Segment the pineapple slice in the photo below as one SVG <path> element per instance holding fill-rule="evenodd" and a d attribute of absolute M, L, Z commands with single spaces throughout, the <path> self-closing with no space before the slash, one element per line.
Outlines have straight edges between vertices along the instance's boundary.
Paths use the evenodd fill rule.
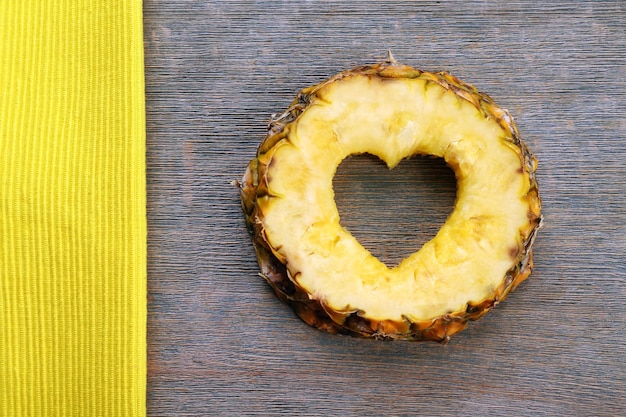
<path fill-rule="evenodd" d="M 542 220 L 540 200 L 535 176 L 536 160 L 521 140 L 511 116 L 486 95 L 446 73 L 430 73 L 399 64 L 390 55 L 386 62 L 343 72 L 318 85 L 302 90 L 288 110 L 270 123 L 268 135 L 258 149 L 257 157 L 251 161 L 239 186 L 247 225 L 251 231 L 261 272 L 280 298 L 292 307 L 306 323 L 329 332 L 384 339 L 433 340 L 443 342 L 491 309 L 531 273 L 532 265 L 531 245 Z M 348 155 L 368 153 L 378 156 L 392 169 L 404 158 L 419 154 L 441 157 L 454 170 L 457 180 L 457 198 L 453 212 L 434 238 L 394 268 L 389 268 L 363 247 L 340 223 L 331 182 L 338 166 Z"/>

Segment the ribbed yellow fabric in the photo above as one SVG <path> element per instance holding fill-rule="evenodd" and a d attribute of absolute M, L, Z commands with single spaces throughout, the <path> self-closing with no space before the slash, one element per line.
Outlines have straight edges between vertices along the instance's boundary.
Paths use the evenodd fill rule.
<path fill-rule="evenodd" d="M 146 364 L 146 231 L 145 208 L 145 116 L 143 67 L 142 4 L 140 0 L 0 0 L 0 416 L 145 416 Z"/>

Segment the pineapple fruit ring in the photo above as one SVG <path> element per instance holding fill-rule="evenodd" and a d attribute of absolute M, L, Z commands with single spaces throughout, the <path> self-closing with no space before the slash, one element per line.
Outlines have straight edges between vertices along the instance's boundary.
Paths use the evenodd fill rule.
<path fill-rule="evenodd" d="M 491 309 L 531 273 L 532 265 L 531 245 L 541 222 L 541 205 L 535 176 L 536 160 L 521 140 L 511 116 L 486 95 L 446 73 L 432 73 L 399 64 L 391 56 L 383 63 L 345 71 L 318 85 L 302 90 L 289 109 L 270 123 L 268 134 L 250 163 L 239 186 L 246 222 L 252 234 L 261 273 L 282 300 L 289 304 L 306 323 L 329 332 L 384 339 L 432 340 L 443 342 Z M 404 158 L 419 154 L 443 158 L 455 173 L 457 180 L 457 197 L 453 211 L 435 237 L 391 270 L 363 247 L 340 223 L 332 187 L 332 180 L 338 166 L 347 156 L 368 152 L 377 156 L 392 169 Z"/>

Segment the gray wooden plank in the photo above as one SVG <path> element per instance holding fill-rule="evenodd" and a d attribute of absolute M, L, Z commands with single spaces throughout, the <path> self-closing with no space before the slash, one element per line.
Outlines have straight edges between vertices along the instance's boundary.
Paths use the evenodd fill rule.
<path fill-rule="evenodd" d="M 483 415 L 619 415 L 626 396 L 624 354 L 625 315 L 626 183 L 626 4 L 622 1 L 507 1 L 330 2 L 148 0 L 144 1 L 148 140 L 149 292 L 148 410 L 150 415 Z M 444 346 L 425 343 L 387 343 L 326 335 L 303 324 L 277 300 L 260 277 L 232 181 L 240 177 L 264 135 L 269 115 L 285 108 L 300 88 L 314 84 L 341 70 L 382 59 L 389 48 L 400 61 L 429 70 L 445 69 L 489 94 L 513 114 L 524 139 L 540 159 L 539 178 L 546 220 L 535 245 L 535 272 L 507 301 Z M 335 182 L 338 204 L 348 228 L 382 257 L 396 263 L 406 248 L 427 239 L 449 211 L 455 185 L 437 163 L 404 162 L 387 175 L 366 158 L 355 158 L 341 167 Z"/>

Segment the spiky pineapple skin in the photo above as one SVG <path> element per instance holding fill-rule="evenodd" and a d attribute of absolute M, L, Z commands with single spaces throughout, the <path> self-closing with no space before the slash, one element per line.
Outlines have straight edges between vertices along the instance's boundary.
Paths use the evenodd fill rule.
<path fill-rule="evenodd" d="M 269 284 L 281 300 L 290 306 L 302 320 L 311 326 L 330 333 L 388 340 L 428 340 L 445 343 L 455 334 L 464 329 L 470 321 L 477 320 L 504 299 L 514 289 L 531 274 L 533 266 L 532 247 L 536 233 L 542 223 L 541 204 L 536 177 L 537 160 L 521 139 L 512 117 L 507 111 L 498 107 L 490 97 L 446 72 L 429 72 L 396 63 L 392 58 L 383 63 L 359 67 L 342 72 L 319 84 L 303 89 L 285 112 L 270 121 L 267 135 L 258 148 L 256 157 L 249 164 L 241 182 L 238 183 L 246 224 L 252 236 L 261 275 Z M 349 313 L 335 311 L 321 300 L 313 298 L 295 280 L 291 279 L 284 262 L 276 257 L 264 232 L 263 222 L 256 204 L 258 198 L 268 194 L 267 169 L 261 158 L 286 136 L 289 125 L 295 122 L 317 96 L 317 92 L 329 84 L 353 75 L 386 78 L 419 78 L 435 83 L 476 107 L 484 117 L 497 121 L 501 128 L 509 133 L 509 141 L 520 157 L 522 169 L 529 177 L 530 187 L 526 197 L 529 203 L 528 227 L 521 231 L 524 240 L 523 249 L 517 256 L 518 262 L 507 271 L 500 285 L 494 289 L 490 297 L 478 303 L 468 303 L 466 310 L 454 312 L 423 321 L 415 322 L 405 319 L 400 321 L 390 320 L 374 320 L 363 317 L 357 312 Z"/>

